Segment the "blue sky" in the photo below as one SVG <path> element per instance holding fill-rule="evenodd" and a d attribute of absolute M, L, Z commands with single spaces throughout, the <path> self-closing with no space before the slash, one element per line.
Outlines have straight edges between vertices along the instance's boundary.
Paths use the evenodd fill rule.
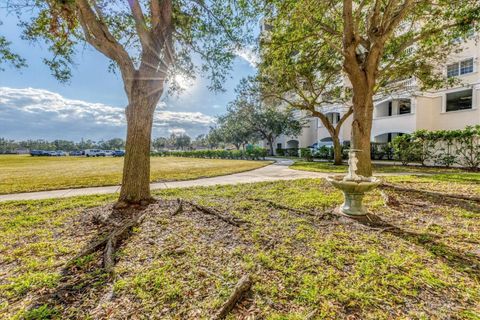
<path fill-rule="evenodd" d="M 73 77 L 68 84 L 62 84 L 52 77 L 49 69 L 42 63 L 42 58 L 49 55 L 45 46 L 38 43 L 33 44 L 20 39 L 20 30 L 17 26 L 17 18 L 13 15 L 7 15 L 4 9 L 0 9 L 0 21 L 4 22 L 0 27 L 0 33 L 13 43 L 11 48 L 27 60 L 28 67 L 18 71 L 5 65 L 5 71 L 0 73 L 0 137 L 12 139 L 61 139 L 78 140 L 82 138 L 97 140 L 125 136 L 125 126 L 123 111 L 127 101 L 120 76 L 107 71 L 108 61 L 105 57 L 87 45 L 79 49 L 73 69 Z M 207 89 L 208 80 L 200 77 L 186 84 L 187 89 L 179 96 L 162 98 L 163 102 L 156 115 L 153 136 L 165 136 L 173 132 L 185 132 L 193 137 L 206 132 L 213 123 L 215 116 L 223 113 L 228 102 L 233 99 L 235 87 L 241 79 L 256 72 L 248 57 L 238 57 L 235 62 L 229 79 L 225 84 L 226 92 L 214 94 Z"/>

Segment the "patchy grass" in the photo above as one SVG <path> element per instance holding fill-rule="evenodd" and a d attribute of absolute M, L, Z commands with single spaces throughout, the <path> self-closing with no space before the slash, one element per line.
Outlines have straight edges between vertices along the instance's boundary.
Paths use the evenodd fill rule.
<path fill-rule="evenodd" d="M 98 158 L 72 157 L 33 157 L 25 155 L 20 156 L 12 155 L 0 155 L 0 194 L 71 188 L 116 185 L 120 184 L 121 180 L 123 164 L 123 158 L 102 157 Z M 151 182 L 185 180 L 223 175 L 251 170 L 264 166 L 271 162 L 261 161 L 181 158 L 169 157 L 151 157 Z"/>
<path fill-rule="evenodd" d="M 255 281 L 251 293 L 235 309 L 228 319 L 244 319 L 251 317 L 269 319 L 373 319 L 477 319 L 480 315 L 480 222 L 479 205 L 472 202 L 427 196 L 417 192 L 402 193 L 385 190 L 388 195 L 397 199 L 400 204 L 387 207 L 379 189 L 365 197 L 368 209 L 385 223 L 381 228 L 368 226 L 349 220 L 338 220 L 328 212 L 342 201 L 342 195 L 323 180 L 299 180 L 216 187 L 162 190 L 156 193 L 163 199 L 185 198 L 212 207 L 248 222 L 240 227 L 234 227 L 212 216 L 193 211 L 186 207 L 184 212 L 172 217 L 169 210 L 158 207 L 120 248 L 113 282 L 105 278 L 98 270 L 97 256 L 88 256 L 75 262 L 72 272 L 88 271 L 88 281 L 71 289 L 69 302 L 45 298 L 60 292 L 66 283 L 61 274 L 66 262 L 102 232 L 89 221 L 86 209 L 112 202 L 112 196 L 95 196 L 45 201 L 13 202 L 0 204 L 0 318 L 26 318 L 35 319 L 64 318 L 105 318 L 116 319 L 157 317 L 163 319 L 209 319 L 228 297 L 239 278 L 249 272 Z M 390 183 L 407 184 L 417 190 L 435 184 L 437 190 L 478 195 L 478 186 L 467 180 L 457 181 L 426 180 L 420 176 L 388 177 Z M 293 209 L 280 209 L 263 200 L 271 201 Z M 316 213 L 313 217 L 302 212 Z"/>
<path fill-rule="evenodd" d="M 432 167 L 412 166 L 384 165 L 378 164 L 374 164 L 374 172 L 379 173 L 405 173 L 403 172 L 412 173 L 459 173 L 463 174 L 467 171 L 457 168 L 442 168 Z M 348 167 L 346 164 L 340 165 L 333 165 L 333 163 L 327 162 L 313 162 L 297 161 L 289 167 L 297 170 L 318 172 L 335 173 L 346 173 Z M 478 172 L 476 176 L 480 176 Z"/>

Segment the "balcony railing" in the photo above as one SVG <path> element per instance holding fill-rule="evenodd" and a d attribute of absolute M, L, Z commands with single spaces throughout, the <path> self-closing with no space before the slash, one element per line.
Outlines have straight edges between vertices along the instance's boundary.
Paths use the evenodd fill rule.
<path fill-rule="evenodd" d="M 380 89 L 378 94 L 375 96 L 375 100 L 380 100 L 385 97 L 392 94 L 399 93 L 412 92 L 412 93 L 419 89 L 418 84 L 418 83 L 416 78 L 410 78 L 406 79 L 397 81 L 393 81 L 389 83 L 384 87 Z"/>

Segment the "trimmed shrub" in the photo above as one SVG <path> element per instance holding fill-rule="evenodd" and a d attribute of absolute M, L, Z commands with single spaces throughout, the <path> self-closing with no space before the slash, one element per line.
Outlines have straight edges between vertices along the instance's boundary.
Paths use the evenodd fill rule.
<path fill-rule="evenodd" d="M 164 156 L 183 157 L 194 158 L 217 159 L 227 159 L 250 160 L 257 160 L 264 159 L 267 155 L 267 150 L 263 148 L 258 147 L 254 147 L 247 150 L 204 150 L 182 151 L 160 151 L 151 153 L 152 156 Z"/>
<path fill-rule="evenodd" d="M 303 148 L 301 149 L 300 150 L 300 157 L 304 159 L 304 160 L 308 162 L 312 162 L 313 161 L 313 157 L 312 150 L 308 148 Z"/>
<path fill-rule="evenodd" d="M 401 161 L 405 165 L 412 162 L 417 161 L 424 165 L 428 163 L 440 166 L 450 167 L 455 164 L 474 170 L 480 169 L 480 125 L 466 127 L 464 130 L 443 130 L 433 131 L 419 130 L 410 135 L 397 136 L 392 143 L 396 159 Z"/>

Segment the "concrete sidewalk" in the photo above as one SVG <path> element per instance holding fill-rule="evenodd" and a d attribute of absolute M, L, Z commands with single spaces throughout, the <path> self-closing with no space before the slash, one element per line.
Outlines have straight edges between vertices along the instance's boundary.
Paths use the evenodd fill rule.
<path fill-rule="evenodd" d="M 276 163 L 254 170 L 229 175 L 191 180 L 183 181 L 163 182 L 151 183 L 151 190 L 173 188 L 182 188 L 198 186 L 229 185 L 243 183 L 247 183 L 282 180 L 290 180 L 308 178 L 322 178 L 333 174 L 329 173 L 308 172 L 290 169 L 287 167 L 294 162 L 287 159 L 275 159 Z M 68 197 L 101 194 L 110 194 L 119 192 L 121 186 L 107 186 L 105 187 L 96 187 L 58 190 L 24 193 L 0 195 L 0 202 L 15 200 L 35 200 L 55 198 L 64 198 Z"/>

